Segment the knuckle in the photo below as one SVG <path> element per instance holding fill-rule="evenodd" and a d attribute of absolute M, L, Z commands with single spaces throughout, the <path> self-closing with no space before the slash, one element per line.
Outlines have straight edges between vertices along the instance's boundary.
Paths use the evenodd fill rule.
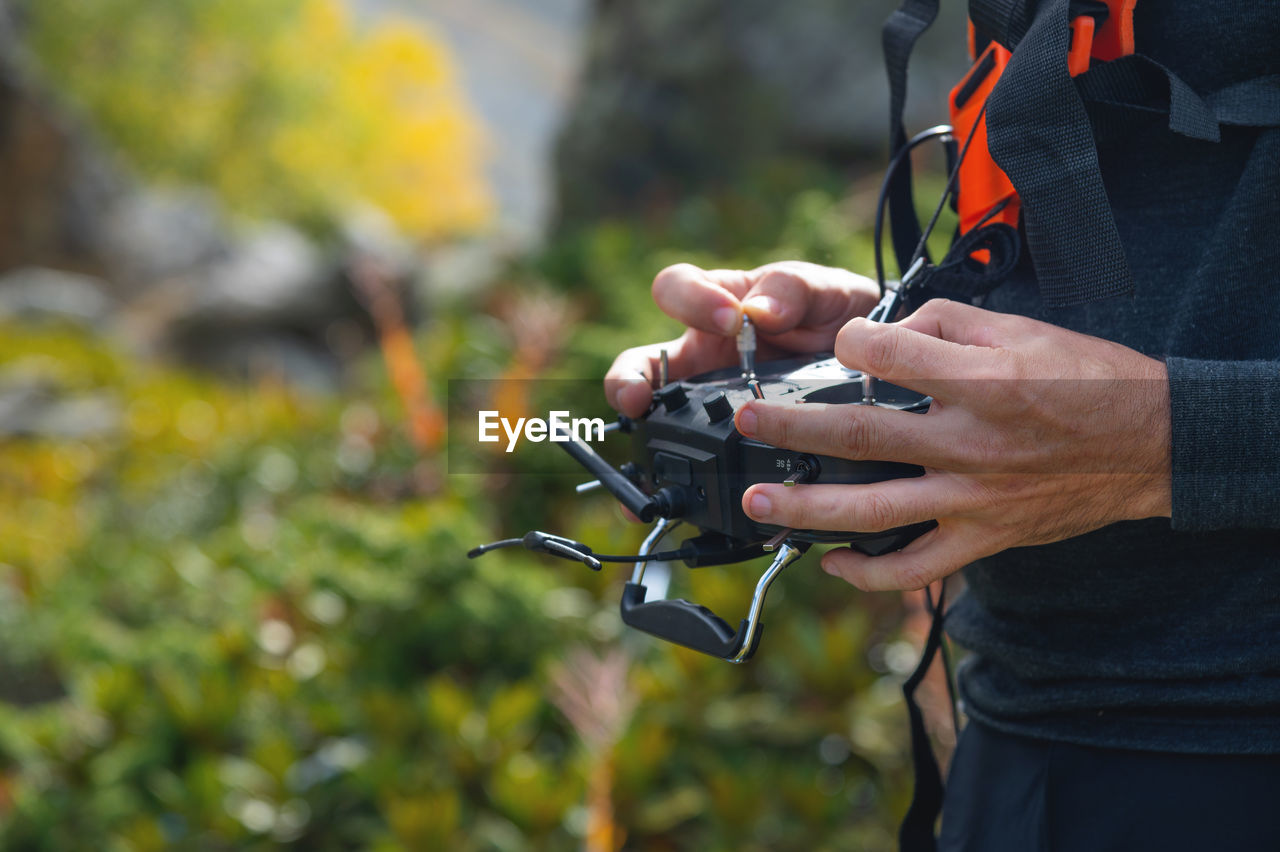
<path fill-rule="evenodd" d="M 837 332 L 834 350 L 838 360 L 847 366 L 851 363 L 851 356 L 855 351 L 857 334 L 866 323 L 857 321 L 859 318 L 845 323 Z"/>
<path fill-rule="evenodd" d="M 998 508 L 1007 499 L 1006 494 L 1011 492 L 1015 498 L 1018 492 L 1016 487 L 1010 488 L 1010 485 L 1017 485 L 1008 481 L 1009 477 L 1001 477 L 997 479 L 989 475 L 967 478 L 965 497 L 970 506 L 975 510 L 982 511 Z"/>
<path fill-rule="evenodd" d="M 607 387 L 610 383 L 615 383 L 619 381 L 627 370 L 634 366 L 637 360 L 636 353 L 636 349 L 626 349 L 616 356 L 605 376 L 604 381 Z"/>
<path fill-rule="evenodd" d="M 780 264 L 773 264 L 764 269 L 763 273 L 759 278 L 759 283 L 756 289 L 762 291 L 772 293 L 782 292 L 787 293 L 805 286 L 808 281 L 795 270 Z"/>
<path fill-rule="evenodd" d="M 773 410 L 768 406 L 760 406 L 756 411 L 761 432 L 771 443 L 786 447 L 790 446 L 795 436 L 795 430 L 788 412 Z"/>
<path fill-rule="evenodd" d="M 856 416 L 848 416 L 843 418 L 835 425 L 834 444 L 842 449 L 852 458 L 860 458 L 868 455 L 873 444 L 874 434 L 874 428 L 868 419 Z"/>
<path fill-rule="evenodd" d="M 915 313 L 926 317 L 939 316 L 945 316 L 953 312 L 956 303 L 948 299 L 942 298 L 928 300 Z"/>
<path fill-rule="evenodd" d="M 651 290 L 654 300 L 660 300 L 667 294 L 682 286 L 695 277 L 699 271 L 694 265 L 687 263 L 677 263 L 664 268 L 655 276 Z"/>
<path fill-rule="evenodd" d="M 761 282 L 770 276 L 784 275 L 795 278 L 804 264 L 796 261 L 785 260 L 770 262 L 757 267 L 751 271 L 752 277 Z"/>
<path fill-rule="evenodd" d="M 894 328 L 882 325 L 871 330 L 864 344 L 864 356 L 868 369 L 873 373 L 885 373 L 890 372 L 897 366 L 901 353 L 901 339 Z"/>
<path fill-rule="evenodd" d="M 916 559 L 905 561 L 892 572 L 895 587 L 904 590 L 920 590 L 928 586 L 932 580 L 932 573 L 926 563 Z"/>
<path fill-rule="evenodd" d="M 991 362 L 987 369 L 993 375 L 1004 379 L 1010 394 L 1022 400 L 1032 399 L 1037 395 L 1042 377 L 1033 362 L 1008 349 L 998 349 L 992 355 Z"/>
<path fill-rule="evenodd" d="M 972 472 L 981 474 L 992 473 L 1002 469 L 1008 460 L 1000 436 L 990 430 L 978 430 L 966 440 L 963 454 L 966 467 Z"/>
<path fill-rule="evenodd" d="M 855 569 L 847 568 L 842 568 L 840 574 L 848 583 L 861 591 L 866 592 L 877 591 L 868 580 L 864 572 Z"/>
<path fill-rule="evenodd" d="M 898 513 L 894 504 L 881 493 L 873 491 L 864 496 L 857 510 L 856 517 L 858 524 L 856 531 L 863 532 L 877 532 L 889 529 L 899 524 L 897 518 Z"/>

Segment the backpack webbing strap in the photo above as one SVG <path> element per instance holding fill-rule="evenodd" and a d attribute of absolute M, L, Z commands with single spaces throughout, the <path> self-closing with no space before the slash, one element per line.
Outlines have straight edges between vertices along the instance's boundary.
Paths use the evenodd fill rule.
<path fill-rule="evenodd" d="M 1207 98 L 1208 104 L 1221 124 L 1262 127 L 1280 126 L 1280 75 L 1269 75 L 1231 85 L 1214 93 Z"/>
<path fill-rule="evenodd" d="M 907 142 L 903 118 L 907 88 L 907 69 L 911 53 L 918 38 L 933 22 L 938 12 L 939 0 L 904 0 L 885 23 L 882 30 L 882 44 L 889 87 L 890 117 L 890 159 L 897 155 Z M 901 272 L 905 273 L 923 233 L 914 209 L 910 163 L 904 168 L 897 169 L 891 177 L 887 194 L 892 246 Z"/>
<path fill-rule="evenodd" d="M 1016 45 L 1023 37 L 1031 25 L 1033 4 L 1023 0 L 977 0 L 969 4 L 969 16 L 975 30 L 987 39 L 993 39 L 1003 45 L 1008 46 Z"/>
<path fill-rule="evenodd" d="M 993 159 L 1010 178 L 1021 199 L 1025 232 L 1044 303 L 1049 307 L 1062 307 L 1133 293 L 1133 281 L 1101 178 L 1091 124 L 1068 68 L 1070 0 L 1044 0 L 1015 48 L 1005 71 L 988 99 L 988 143 Z M 971 5 L 1014 6 L 1012 0 L 990 1 Z"/>
<path fill-rule="evenodd" d="M 1195 139 L 1212 142 L 1220 141 L 1222 125 L 1257 127 L 1280 127 L 1280 75 L 1263 76 L 1238 82 L 1203 97 L 1167 68 L 1146 56 L 1135 54 L 1096 67 L 1075 79 L 1083 99 L 1144 111 L 1168 114 L 1170 130 Z"/>

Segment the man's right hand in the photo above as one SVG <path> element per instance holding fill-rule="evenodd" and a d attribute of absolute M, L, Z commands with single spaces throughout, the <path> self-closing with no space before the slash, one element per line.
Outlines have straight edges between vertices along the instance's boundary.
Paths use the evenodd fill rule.
<path fill-rule="evenodd" d="M 689 327 L 677 340 L 628 349 L 617 358 L 605 377 L 606 400 L 621 413 L 635 418 L 645 413 L 649 405 L 662 349 L 667 349 L 671 380 L 737 364 L 736 337 L 744 310 L 756 326 L 760 361 L 798 354 L 832 350 L 838 331 L 853 317 L 866 315 L 879 299 L 878 289 L 872 280 L 841 269 L 797 261 L 783 261 L 748 270 L 704 270 L 689 264 L 678 264 L 662 270 L 654 280 L 652 293 L 661 310 Z"/>

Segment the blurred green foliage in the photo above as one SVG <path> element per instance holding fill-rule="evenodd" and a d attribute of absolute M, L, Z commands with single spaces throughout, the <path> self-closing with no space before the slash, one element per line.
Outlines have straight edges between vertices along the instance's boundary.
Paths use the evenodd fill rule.
<path fill-rule="evenodd" d="M 0 325 L 0 393 L 23 384 L 57 400 L 94 400 L 116 414 L 116 427 L 95 436 L 5 438 L 0 449 L 0 849 L 254 849 L 286 844 L 308 849 L 569 850 L 583 845 L 590 779 L 610 767 L 612 815 L 632 850 L 889 850 L 906 801 L 909 760 L 899 687 L 913 650 L 901 637 L 899 598 L 863 595 L 819 571 L 813 556 L 788 571 L 771 594 L 763 649 L 749 666 L 734 667 L 623 630 L 616 610 L 624 576 L 503 550 L 471 563 L 464 554 L 473 544 L 537 527 L 557 531 L 612 552 L 630 552 L 640 537 L 605 496 L 577 497 L 538 445 L 474 474 L 450 473 L 447 457 L 417 458 L 403 432 L 403 414 L 376 354 L 348 367 L 341 392 L 317 396 L 271 382 L 236 386 L 137 358 L 84 330 L 56 325 Z M 416 234 L 433 235 L 479 222 L 487 202 L 474 184 L 474 129 L 453 96 L 447 62 L 429 39 L 400 28 L 355 34 L 332 1 L 42 0 L 29 4 L 32 42 L 50 76 L 148 175 L 210 184 L 243 213 L 285 216 L 323 229 L 356 197 L 377 201 Z M 804 177 L 817 189 L 791 194 L 797 175 L 762 175 L 758 184 L 685 200 L 643 222 L 599 222 L 560 234 L 540 255 L 516 263 L 489 289 L 434 298 L 416 340 L 441 407 L 449 378 L 502 378 L 534 356 L 540 377 L 599 379 L 618 350 L 679 333 L 651 304 L 648 283 L 669 262 L 741 267 L 794 258 L 870 272 L 869 191 L 843 196 L 839 176 Z M 576 646 L 627 650 L 626 684 L 637 703 L 611 752 L 592 751 L 554 704 L 556 675 Z M 759 564 L 680 573 L 675 592 L 729 615 L 745 609 Z M 573 383 L 573 398 L 548 400 L 582 413 L 606 413 L 595 384 Z M 920 181 L 923 207 L 939 186 Z M 549 334 L 528 336 L 536 317 Z"/>
<path fill-rule="evenodd" d="M 0 847 L 30 849 L 265 848 L 282 842 L 310 849 L 572 849 L 582 845 L 586 780 L 602 760 L 613 765 L 613 816 L 634 849 L 888 849 L 904 802 L 907 759 L 898 684 L 909 647 L 899 638 L 897 598 L 859 595 L 806 560 L 775 588 L 764 649 L 750 666 L 734 667 L 624 631 L 615 611 L 623 577 L 504 551 L 470 563 L 463 554 L 477 542 L 533 524 L 624 551 L 639 539 L 606 497 L 583 498 L 526 474 L 540 464 L 534 447 L 506 475 L 446 475 L 443 459 L 415 459 L 398 424 L 402 416 L 376 357 L 352 366 L 343 394 L 319 397 L 268 382 L 239 387 L 137 360 L 83 331 L 63 326 L 0 328 L 0 375 L 5 383 L 33 382 L 60 398 L 107 397 L 119 415 L 118 428 L 98 437 L 13 439 L 0 446 L 0 603 Z M 571 646 L 614 647 L 620 642 L 632 659 L 625 680 L 638 705 L 612 755 L 591 753 L 552 703 L 551 676 Z M 622 344 L 651 339 L 656 314 L 636 281 L 659 261 L 622 228 L 608 227 L 582 243 L 593 248 L 574 261 L 595 281 L 628 272 L 624 291 L 641 290 L 632 315 L 602 304 L 600 321 L 584 324 L 550 371 L 589 374 Z M 435 375 L 493 374 L 511 361 L 512 345 L 474 294 L 437 308 L 418 341 Z M 745 608 L 758 564 L 695 572 L 676 591 L 729 614 Z M 539 285 L 530 266 L 506 285 L 521 291 Z"/>
<path fill-rule="evenodd" d="M 324 232 L 355 204 L 373 203 L 415 237 L 432 238 L 473 230 L 490 218 L 492 202 L 482 171 L 484 147 L 480 126 L 463 99 L 446 46 L 418 24 L 391 17 L 366 30 L 357 29 L 339 0 L 164 0 L 39 0 L 27 4 L 28 42 L 46 76 L 134 166 L 148 178 L 208 185 L 241 215 L 285 218 Z"/>

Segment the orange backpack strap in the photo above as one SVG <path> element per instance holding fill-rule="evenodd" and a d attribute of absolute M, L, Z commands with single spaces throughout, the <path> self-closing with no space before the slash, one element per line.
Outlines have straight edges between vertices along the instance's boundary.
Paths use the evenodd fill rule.
<path fill-rule="evenodd" d="M 1004 201 L 1008 204 L 991 219 L 1016 227 L 1019 219 L 1019 207 L 1014 186 L 994 162 L 988 148 L 984 105 L 989 94 L 1009 61 L 1010 51 L 992 41 L 974 63 L 967 74 L 951 91 L 949 98 L 950 119 L 956 138 L 963 143 L 974 135 L 959 169 L 956 199 L 960 233 L 969 232 Z"/>
<path fill-rule="evenodd" d="M 994 221 L 1017 227 L 1020 213 L 1020 203 L 1012 183 L 994 161 L 989 150 L 984 106 L 988 97 L 1010 60 L 1011 51 L 995 38 L 981 39 L 972 19 L 968 27 L 968 44 L 973 64 L 961 81 L 951 90 L 949 100 L 951 123 L 961 144 L 974 134 L 958 176 L 957 204 L 960 234 L 966 233 L 981 223 Z M 1071 33 L 1067 68 L 1073 77 L 1087 71 L 1093 63 L 1108 61 L 1134 53 L 1133 13 L 1137 0 L 1098 0 L 1073 4 L 1074 17 L 1070 20 Z M 1016 14 L 1004 18 L 1009 29 L 996 35 L 1006 38 L 1019 26 Z M 974 11 L 984 20 L 993 20 L 993 15 L 981 16 L 982 3 Z M 984 40 L 985 44 L 980 53 L 976 50 Z M 975 259 L 985 260 L 976 252 Z"/>
<path fill-rule="evenodd" d="M 1104 20 L 1099 21 L 1092 42 L 1090 54 L 1095 60 L 1106 62 L 1135 53 L 1133 15 L 1137 0 L 1107 0 L 1108 13 Z"/>

